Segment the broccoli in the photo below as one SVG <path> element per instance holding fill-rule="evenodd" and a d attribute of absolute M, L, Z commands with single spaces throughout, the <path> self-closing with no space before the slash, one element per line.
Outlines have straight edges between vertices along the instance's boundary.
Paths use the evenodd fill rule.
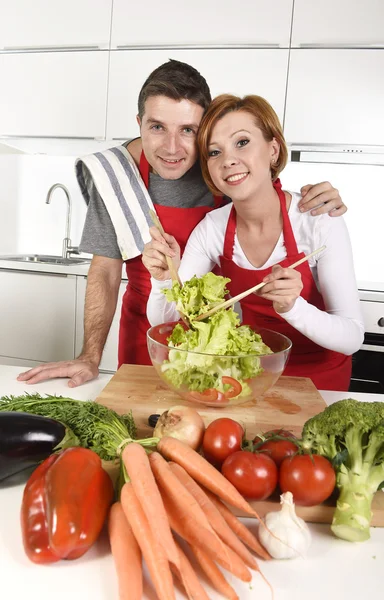
<path fill-rule="evenodd" d="M 304 426 L 302 436 L 302 446 L 305 451 L 323 455 L 332 461 L 337 472 L 337 484 L 339 494 L 331 528 L 337 537 L 350 541 L 364 541 L 370 538 L 371 505 L 374 494 L 384 480 L 384 402 L 362 402 L 352 399 L 345 399 L 330 405 L 323 412 L 308 420 Z"/>

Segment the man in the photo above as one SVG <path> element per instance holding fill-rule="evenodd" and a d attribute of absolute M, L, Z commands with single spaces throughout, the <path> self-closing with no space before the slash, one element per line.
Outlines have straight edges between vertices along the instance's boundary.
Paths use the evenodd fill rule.
<path fill-rule="evenodd" d="M 139 94 L 137 119 L 142 137 L 128 143 L 127 148 L 138 166 L 164 229 L 175 237 L 183 249 L 190 233 L 205 214 L 228 199 L 213 198 L 203 180 L 198 163 L 196 136 L 200 121 L 211 100 L 209 88 L 204 78 L 191 65 L 171 60 L 158 68 L 148 77 Z M 112 222 L 104 203 L 90 178 L 87 183 L 87 190 L 82 190 L 89 203 L 80 249 L 93 255 L 88 277 L 85 304 L 83 349 L 78 359 L 41 365 L 19 375 L 18 380 L 31 384 L 57 377 L 69 377 L 68 387 L 75 387 L 97 376 L 103 350 L 116 308 L 123 261 Z M 125 363 L 150 364 L 146 346 L 146 332 L 149 326 L 146 316 L 146 305 L 150 289 L 149 275 L 141 262 L 141 256 L 135 256 L 126 261 L 128 284 L 123 300 L 119 337 L 119 365 Z M 313 210 L 313 214 L 332 211 L 332 216 L 339 216 L 346 211 L 337 191 L 328 182 L 302 188 L 302 211 Z"/>

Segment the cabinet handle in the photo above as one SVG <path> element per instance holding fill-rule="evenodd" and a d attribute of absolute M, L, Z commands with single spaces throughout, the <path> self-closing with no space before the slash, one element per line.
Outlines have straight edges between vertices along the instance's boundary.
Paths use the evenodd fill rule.
<path fill-rule="evenodd" d="M 28 139 L 33 140 L 37 139 L 50 140 L 56 141 L 54 140 L 88 140 L 105 141 L 105 138 L 101 137 L 90 137 L 68 136 L 55 136 L 33 135 L 6 134 L 0 134 L 0 140 L 5 140 L 9 139 L 14 140 L 21 140 Z"/>
<path fill-rule="evenodd" d="M 0 51 L 4 53 L 21 52 L 46 52 L 69 51 L 87 51 L 98 50 L 102 47 L 98 45 L 77 45 L 73 46 L 69 45 L 57 46 L 54 45 L 50 46 L 6 46 Z"/>
<path fill-rule="evenodd" d="M 0 268 L 0 272 L 10 272 L 17 273 L 30 274 L 34 275 L 36 274 L 53 277 L 59 277 L 64 278 L 70 277 L 74 277 L 77 275 L 65 273 L 51 272 L 35 270 L 11 268 Z"/>
<path fill-rule="evenodd" d="M 379 327 L 384 327 L 384 317 L 381 317 L 378 321 L 378 323 L 377 323 Z"/>
<path fill-rule="evenodd" d="M 214 49 L 262 49 L 279 48 L 284 47 L 288 48 L 288 46 L 282 46 L 277 43 L 267 43 L 233 44 L 210 44 L 150 44 L 146 45 L 132 44 L 126 44 L 116 45 L 116 47 L 110 49 L 125 50 L 180 50 L 201 49 L 205 49 L 209 50 Z"/>
<path fill-rule="evenodd" d="M 383 42 L 376 42 L 378 43 L 370 42 L 351 43 L 323 42 L 309 42 L 307 43 L 300 43 L 296 45 L 292 44 L 291 47 L 293 49 L 297 47 L 305 49 L 353 49 L 376 48 L 384 48 Z"/>

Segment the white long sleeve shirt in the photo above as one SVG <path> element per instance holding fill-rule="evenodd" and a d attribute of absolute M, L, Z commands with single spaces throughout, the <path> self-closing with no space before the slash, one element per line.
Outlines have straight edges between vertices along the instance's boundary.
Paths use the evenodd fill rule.
<path fill-rule="evenodd" d="M 292 309 L 280 315 L 295 328 L 314 342 L 325 348 L 348 355 L 352 354 L 360 348 L 364 337 L 364 327 L 354 270 L 351 244 L 346 226 L 342 217 L 330 217 L 326 214 L 314 217 L 307 213 L 299 213 L 298 204 L 301 197 L 298 193 L 291 193 L 292 199 L 289 211 L 289 216 L 299 252 L 308 254 L 325 244 L 326 250 L 308 260 L 316 284 L 324 300 L 325 311 L 320 310 L 299 296 Z M 216 264 L 220 265 L 219 259 L 223 252 L 224 238 L 232 203 L 211 212 L 199 223 L 190 236 L 180 265 L 179 274 L 183 282 L 195 275 L 199 277 L 210 271 Z M 174 303 L 168 303 L 161 290 L 172 286 L 171 280 L 160 282 L 152 278 L 152 288 L 147 307 L 147 316 L 152 325 L 180 319 Z M 273 251 L 266 263 L 259 269 L 265 269 L 282 261 L 286 256 L 282 233 Z M 235 234 L 233 260 L 237 266 L 247 269 L 258 270 L 247 259 Z"/>

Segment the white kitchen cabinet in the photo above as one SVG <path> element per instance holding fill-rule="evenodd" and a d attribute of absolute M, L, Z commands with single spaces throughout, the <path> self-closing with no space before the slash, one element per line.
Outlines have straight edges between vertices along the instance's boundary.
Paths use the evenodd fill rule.
<path fill-rule="evenodd" d="M 274 0 L 273 4 L 268 0 L 238 0 L 235 6 L 232 0 L 223 0 L 219 3 L 202 0 L 180 3 L 180 0 L 163 0 L 160 4 L 154 0 L 144 0 L 135 3 L 124 0 L 114 0 L 111 41 L 111 48 L 117 48 L 127 46 L 219 45 L 253 45 L 289 47 L 292 10 L 292 0 Z M 223 77 L 230 76 L 230 71 L 224 68 Z"/>
<path fill-rule="evenodd" d="M 0 79 L 1 83 L 0 106 L 0 135 L 59 137 L 87 137 L 92 138 L 105 136 L 105 123 L 108 69 L 108 51 L 93 52 L 53 52 L 0 54 Z"/>
<path fill-rule="evenodd" d="M 384 0 L 295 0 L 291 43 L 293 47 L 322 46 L 346 46 L 357 47 L 384 46 Z"/>
<path fill-rule="evenodd" d="M 122 281 L 120 286 L 117 305 L 115 315 L 109 333 L 105 346 L 101 362 L 99 367 L 100 371 L 116 372 L 118 364 L 118 344 L 120 317 L 121 311 L 122 298 L 127 286 L 127 281 Z M 84 312 L 85 296 L 87 280 L 86 277 L 78 276 L 76 310 L 76 327 L 75 350 L 75 355 L 78 356 L 82 351 L 84 332 Z"/>
<path fill-rule="evenodd" d="M 200 50 L 131 50 L 111 52 L 108 111 L 107 120 L 107 138 L 125 139 L 139 134 L 135 117 L 137 113 L 137 101 L 140 90 L 147 76 L 157 67 L 171 58 L 191 64 L 206 78 L 211 90 L 212 97 L 222 93 L 233 93 L 241 96 L 247 94 L 257 94 L 265 97 L 272 105 L 281 119 L 283 119 L 288 60 L 288 50 L 280 49 L 238 49 Z"/>
<path fill-rule="evenodd" d="M 285 122 L 285 136 L 288 143 L 295 143 L 373 145 L 384 145 L 384 50 L 334 50 L 312 49 L 310 50 L 292 50 L 290 56 Z"/>
<path fill-rule="evenodd" d="M 75 322 L 76 277 L 72 276 L 24 271 L 10 270 L 0 270 L 0 356 L 40 362 L 67 360 L 74 357 Z"/>
<path fill-rule="evenodd" d="M 0 4 L 0 49 L 55 48 L 82 47 L 109 48 L 112 0 L 13 0 L 9 1 L 2 0 Z"/>

